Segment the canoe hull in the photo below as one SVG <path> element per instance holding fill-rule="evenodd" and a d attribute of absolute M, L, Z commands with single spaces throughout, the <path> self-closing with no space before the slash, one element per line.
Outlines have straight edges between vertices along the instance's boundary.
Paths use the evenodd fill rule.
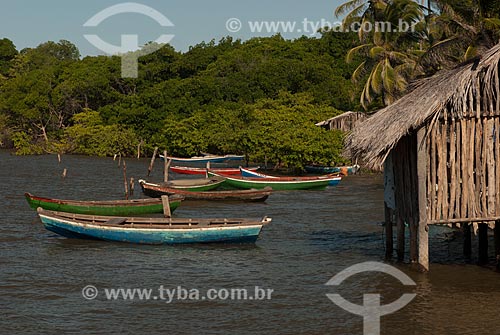
<path fill-rule="evenodd" d="M 222 156 L 210 155 L 206 155 L 206 156 L 186 158 L 183 158 L 167 156 L 167 159 L 171 161 L 171 163 L 180 165 L 185 164 L 197 164 L 218 163 L 222 163 L 230 161 L 240 161 L 244 159 L 244 156 L 238 155 L 228 155 Z M 160 159 L 164 161 L 164 156 L 160 154 Z"/>
<path fill-rule="evenodd" d="M 109 201 L 102 202 L 96 201 L 92 203 L 88 202 L 69 201 L 65 200 L 53 199 L 38 197 L 26 194 L 26 199 L 31 208 L 36 209 L 39 207 L 48 210 L 79 214 L 95 215 L 116 216 L 142 215 L 159 213 L 163 213 L 163 205 L 161 200 L 155 201 L 150 201 L 138 200 L 134 202 L 133 200 L 120 202 L 121 204 L 113 204 Z M 175 211 L 181 203 L 182 197 L 179 196 L 174 199 L 170 199 L 169 203 L 171 212 Z M 126 205 L 123 203 L 129 203 Z"/>
<path fill-rule="evenodd" d="M 148 183 L 147 181 L 140 179 L 139 182 L 144 191 L 145 185 L 153 185 L 162 187 L 166 187 L 177 190 L 181 191 L 194 192 L 199 192 L 212 191 L 224 185 L 225 183 L 225 177 L 216 177 L 214 178 L 201 180 L 199 179 L 176 180 L 166 183 L 157 184 L 153 183 Z"/>
<path fill-rule="evenodd" d="M 215 243 L 253 243 L 257 240 L 262 228 L 263 224 L 256 224 L 236 226 L 220 227 L 159 229 L 149 228 L 128 228 L 113 226 L 105 227 L 71 220 L 55 216 L 39 213 L 42 222 L 47 230 L 51 231 L 65 237 L 71 238 L 92 239 L 117 242 L 124 242 L 138 244 L 150 244 L 154 245 L 169 244 Z"/>
<path fill-rule="evenodd" d="M 233 187 L 246 189 L 251 188 L 261 189 L 265 187 L 270 187 L 274 190 L 322 190 L 329 186 L 336 185 L 340 182 L 341 178 L 340 176 L 330 176 L 330 175 L 315 177 L 284 177 L 268 176 L 263 174 L 252 172 L 242 168 L 240 168 L 243 177 L 226 176 L 226 183 Z"/>
<path fill-rule="evenodd" d="M 185 200 L 218 201 L 238 201 L 261 202 L 266 200 L 272 192 L 272 188 L 266 188 L 259 190 L 255 189 L 243 190 L 210 191 L 202 192 L 192 192 L 179 190 L 152 184 L 150 183 L 142 183 L 141 186 L 144 194 L 151 197 L 156 198 L 166 195 L 170 196 L 179 195 L 185 198 Z"/>
<path fill-rule="evenodd" d="M 187 167 L 181 166 L 171 166 L 170 169 L 171 171 L 179 174 L 194 175 L 206 175 L 206 168 Z M 240 169 L 238 168 L 212 168 L 211 170 L 220 175 L 240 175 Z M 248 168 L 248 170 L 252 171 L 256 171 L 260 168 L 259 167 L 256 167 L 252 168 Z"/>
<path fill-rule="evenodd" d="M 291 182 L 284 182 L 265 180 L 260 181 L 246 180 L 230 179 L 228 178 L 226 182 L 229 185 L 236 188 L 245 189 L 262 189 L 266 187 L 271 187 L 275 191 L 300 190 L 324 190 L 329 185 L 330 181 L 324 181 L 302 182 L 295 183 Z"/>
<path fill-rule="evenodd" d="M 359 165 L 349 166 L 340 167 L 320 166 L 314 165 L 304 166 L 306 172 L 310 173 L 319 174 L 341 173 L 343 172 L 349 175 L 356 173 L 359 169 Z"/>

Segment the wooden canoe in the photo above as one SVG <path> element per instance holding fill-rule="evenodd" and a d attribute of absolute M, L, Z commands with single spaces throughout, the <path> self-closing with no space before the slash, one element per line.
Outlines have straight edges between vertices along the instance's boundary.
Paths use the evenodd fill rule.
<path fill-rule="evenodd" d="M 196 175 L 206 175 L 206 168 L 189 167 L 183 166 L 171 166 L 170 169 L 171 171 L 179 174 Z M 220 175 L 240 175 L 240 168 L 211 168 L 212 171 Z M 256 171 L 261 167 L 251 167 L 246 169 L 250 171 Z"/>
<path fill-rule="evenodd" d="M 226 182 L 224 177 L 217 176 L 209 178 L 201 179 L 181 179 L 169 181 L 166 183 L 160 183 L 156 185 L 158 185 L 170 188 L 184 191 L 197 192 L 209 191 L 214 190 L 221 186 Z M 141 187 L 149 182 L 141 179 L 138 181 Z"/>
<path fill-rule="evenodd" d="M 360 170 L 360 166 L 358 165 L 349 166 L 335 167 L 328 166 L 314 165 L 308 165 L 304 167 L 306 171 L 306 172 L 311 173 L 318 174 L 322 174 L 341 173 L 345 175 L 353 174 Z"/>
<path fill-rule="evenodd" d="M 101 215 L 139 215 L 159 213 L 163 213 L 163 207 L 161 199 L 144 199 L 122 200 L 98 201 L 86 201 L 68 200 L 54 199 L 35 196 L 29 193 L 25 193 L 25 197 L 31 208 L 36 209 L 40 207 L 47 210 L 51 210 L 78 214 Z M 170 210 L 173 211 L 178 207 L 184 198 L 180 195 L 169 197 Z"/>
<path fill-rule="evenodd" d="M 269 224 L 272 220 L 266 217 L 262 220 L 236 219 L 205 219 L 139 218 L 127 218 L 111 216 L 96 216 L 50 211 L 38 207 L 37 212 L 46 229 L 68 238 L 76 238 L 95 239 L 109 241 L 143 244 L 173 244 L 196 243 L 255 243 L 264 225 Z"/>
<path fill-rule="evenodd" d="M 141 186 L 144 194 L 148 196 L 157 198 L 163 195 L 173 196 L 174 195 L 181 195 L 187 200 L 197 200 L 220 201 L 248 201 L 252 202 L 265 201 L 272 192 L 272 187 L 267 187 L 263 189 L 235 190 L 211 191 L 197 192 L 193 192 L 171 188 L 158 184 L 143 182 Z"/>
<path fill-rule="evenodd" d="M 293 177 L 251 178 L 236 176 L 225 176 L 227 185 L 237 188 L 244 189 L 262 189 L 266 187 L 271 187 L 274 191 L 283 190 L 323 190 L 332 183 L 339 183 L 342 177 L 335 175 L 325 175 L 327 176 L 309 177 Z M 218 176 L 213 172 L 209 171 L 209 176 Z"/>
<path fill-rule="evenodd" d="M 312 178 L 318 178 L 318 176 L 315 177 L 284 177 L 272 176 L 260 173 L 254 172 L 244 168 L 240 167 L 241 175 L 241 176 L 249 178 L 264 178 L 278 180 L 288 180 L 292 178 L 296 180 L 308 180 Z M 319 176 L 320 177 L 327 178 L 331 178 L 329 184 L 327 185 L 331 186 L 335 186 L 339 184 L 341 180 L 341 177 L 337 174 L 330 174 L 328 175 Z"/>
<path fill-rule="evenodd" d="M 202 156 L 196 156 L 188 158 L 184 158 L 169 156 L 166 157 L 174 164 L 189 164 L 193 163 L 197 164 L 216 163 L 221 163 L 229 161 L 239 161 L 244 159 L 244 156 L 240 155 L 227 155 L 223 156 L 213 155 L 206 155 Z M 166 158 L 162 155 L 159 155 L 160 159 L 164 160 Z"/>

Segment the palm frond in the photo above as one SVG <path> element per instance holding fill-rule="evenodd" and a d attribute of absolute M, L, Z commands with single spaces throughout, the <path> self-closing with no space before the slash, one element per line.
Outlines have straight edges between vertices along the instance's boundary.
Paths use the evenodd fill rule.
<path fill-rule="evenodd" d="M 366 72 L 366 67 L 365 67 L 367 62 L 365 61 L 364 61 L 356 68 L 351 77 L 351 80 L 355 83 L 359 82 Z"/>
<path fill-rule="evenodd" d="M 383 86 L 382 69 L 383 67 L 382 62 L 379 62 L 375 68 L 373 70 L 368 80 L 368 83 L 369 81 L 371 87 L 376 94 L 380 94 L 382 92 Z"/>
<path fill-rule="evenodd" d="M 351 63 L 353 61 L 355 54 L 365 48 L 372 46 L 371 42 L 367 44 L 363 44 L 355 47 L 349 50 L 346 56 L 346 61 L 347 63 Z"/>
<path fill-rule="evenodd" d="M 377 58 L 377 57 L 385 52 L 385 49 L 382 47 L 378 46 L 374 46 L 369 50 L 369 54 L 371 58 Z"/>
<path fill-rule="evenodd" d="M 339 17 L 351 11 L 360 5 L 360 4 L 367 5 L 367 1 L 365 0 L 353 0 L 345 2 L 336 8 L 334 13 L 336 17 Z"/>
<path fill-rule="evenodd" d="M 389 61 L 389 59 L 385 59 L 382 72 L 383 84 L 385 92 L 393 92 L 395 88 L 396 75 L 394 70 Z"/>
<path fill-rule="evenodd" d="M 474 46 L 469 46 L 466 51 L 464 55 L 464 61 L 471 59 L 477 55 L 477 48 L 473 47 Z"/>

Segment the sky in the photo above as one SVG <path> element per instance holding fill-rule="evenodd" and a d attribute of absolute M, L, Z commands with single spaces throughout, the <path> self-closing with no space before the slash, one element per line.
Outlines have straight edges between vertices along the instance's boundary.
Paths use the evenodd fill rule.
<path fill-rule="evenodd" d="M 334 10 L 344 0 L 253 0 L 249 1 L 231 0 L 131 0 L 137 3 L 150 7 L 160 13 L 171 22 L 174 26 L 162 26 L 155 19 L 140 13 L 121 13 L 108 17 L 95 26 L 84 26 L 85 22 L 101 11 L 111 6 L 129 2 L 117 0 L 0 0 L 0 38 L 7 38 L 13 41 L 18 50 L 29 47 L 34 47 L 47 41 L 69 40 L 78 47 L 82 56 L 104 54 L 106 53 L 87 40 L 83 35 L 97 35 L 101 40 L 118 47 L 122 46 L 122 35 L 138 35 L 138 46 L 156 39 L 162 35 L 173 35 L 169 42 L 179 51 L 187 51 L 189 47 L 204 41 L 208 42 L 214 39 L 218 42 L 224 35 L 245 40 L 254 37 L 274 35 L 278 31 L 286 38 L 295 38 L 304 35 L 312 36 L 319 25 L 333 24 L 340 20 L 334 16 Z M 274 21 L 277 26 L 266 29 L 265 22 L 259 33 L 258 25 L 265 21 Z"/>

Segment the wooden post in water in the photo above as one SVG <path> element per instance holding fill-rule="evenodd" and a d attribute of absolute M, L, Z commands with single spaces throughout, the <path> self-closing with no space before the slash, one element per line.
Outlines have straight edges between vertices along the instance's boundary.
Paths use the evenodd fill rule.
<path fill-rule="evenodd" d="M 427 162 L 427 145 L 425 137 L 425 132 L 426 128 L 423 127 L 417 131 L 417 165 L 418 213 L 418 221 L 414 224 L 417 224 L 418 246 L 418 263 L 421 271 L 429 271 L 429 266 L 428 227 L 427 222 L 427 188 L 426 184 Z"/>
<path fill-rule="evenodd" d="M 139 144 L 138 143 L 137 154 L 137 159 L 140 159 L 140 157 L 141 149 L 140 151 L 142 144 L 143 146 L 143 142 L 142 138 Z"/>
<path fill-rule="evenodd" d="M 470 259 L 472 255 L 472 251 L 471 230 L 471 225 L 468 223 L 464 223 L 463 225 L 462 223 L 463 241 L 463 253 L 466 260 L 470 260 Z"/>
<path fill-rule="evenodd" d="M 493 231 L 495 242 L 495 266 L 497 271 L 500 271 L 500 220 L 496 220 L 495 223 L 495 228 Z"/>
<path fill-rule="evenodd" d="M 403 220 L 399 214 L 399 210 L 396 210 L 397 233 L 397 258 L 399 262 L 400 262 L 404 261 L 405 245 L 405 224 Z"/>
<path fill-rule="evenodd" d="M 418 263 L 418 235 L 417 237 L 418 229 L 418 223 L 413 217 L 409 217 L 408 220 L 410 239 L 410 264 L 414 264 Z"/>
<path fill-rule="evenodd" d="M 154 150 L 153 156 L 152 156 L 148 170 L 148 174 L 146 175 L 149 177 L 154 165 L 155 159 L 158 151 L 158 147 L 155 147 Z"/>
<path fill-rule="evenodd" d="M 384 225 L 385 229 L 386 249 L 385 257 L 387 260 L 392 258 L 393 254 L 393 223 L 392 221 L 393 213 L 392 209 L 389 208 L 385 202 L 384 201 L 385 213 L 385 221 Z"/>
<path fill-rule="evenodd" d="M 385 255 L 386 259 L 392 258 L 394 249 L 393 238 L 393 234 L 394 212 L 396 207 L 395 200 L 395 186 L 394 171 L 392 161 L 392 154 L 389 154 L 384 163 L 384 197 L 385 219 L 385 225 L 386 253 Z"/>
<path fill-rule="evenodd" d="M 135 182 L 133 177 L 131 177 L 130 180 L 129 188 L 130 190 L 130 195 L 132 196 L 134 194 Z"/>
<path fill-rule="evenodd" d="M 169 218 L 171 217 L 171 212 L 169 203 L 169 199 L 167 195 L 162 195 L 161 197 L 163 208 L 164 217 Z"/>
<path fill-rule="evenodd" d="M 495 220 L 494 237 L 495 252 L 496 264 L 496 270 L 499 271 L 500 271 L 500 220 L 497 220 L 496 222 Z"/>
<path fill-rule="evenodd" d="M 59 152 L 57 155 L 58 159 L 58 162 L 60 165 L 61 161 L 61 156 Z"/>
<path fill-rule="evenodd" d="M 479 246 L 478 244 L 479 250 L 479 255 L 478 260 L 479 264 L 487 264 L 488 262 L 488 225 L 485 223 L 479 223 L 478 228 L 478 238 Z"/>
<path fill-rule="evenodd" d="M 125 195 L 125 199 L 128 200 L 129 196 L 128 186 L 126 172 L 126 163 L 124 158 L 123 161 L 123 171 L 124 183 Z"/>
<path fill-rule="evenodd" d="M 64 168 L 62 175 L 62 178 L 65 178 L 67 175 L 67 168 Z"/>
<path fill-rule="evenodd" d="M 164 154 L 164 182 L 168 182 L 169 173 L 169 169 L 171 162 L 171 160 L 167 158 L 167 152 L 165 149 Z"/>

